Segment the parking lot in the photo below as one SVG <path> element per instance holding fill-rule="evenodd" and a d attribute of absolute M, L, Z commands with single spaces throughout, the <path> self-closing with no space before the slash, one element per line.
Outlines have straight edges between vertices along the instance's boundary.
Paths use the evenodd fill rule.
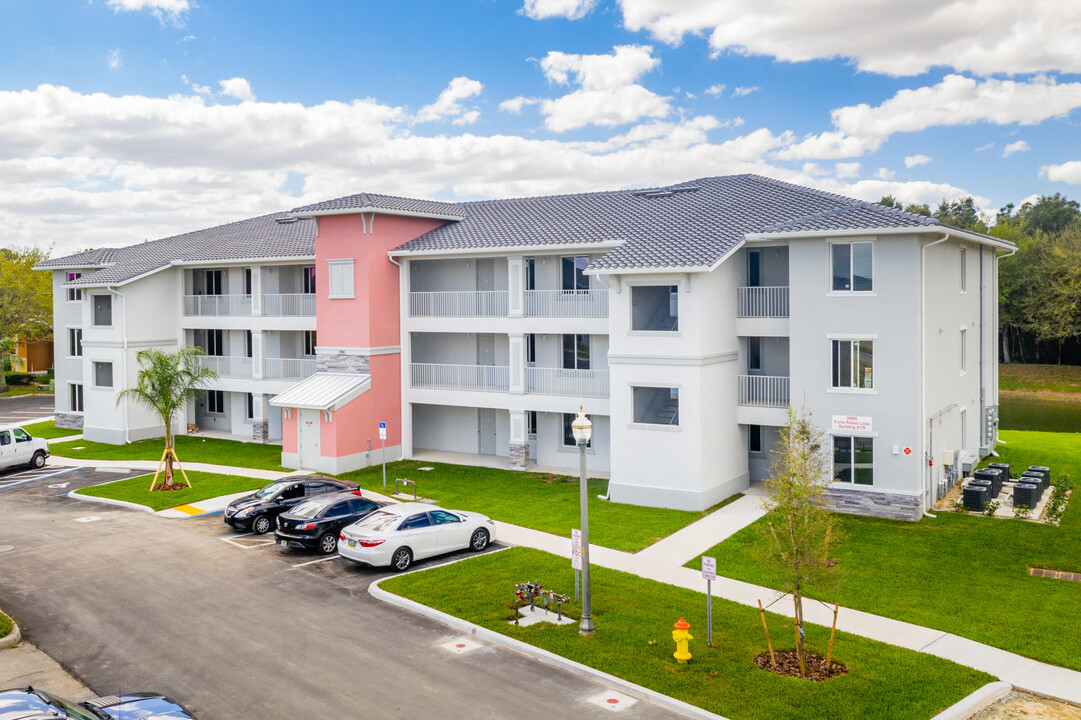
<path fill-rule="evenodd" d="M 49 394 L 26 395 L 0 399 L 0 425 L 9 424 L 28 424 L 54 415 L 54 396 Z"/>
<path fill-rule="evenodd" d="M 134 475 L 48 465 L 55 475 L 0 475 L 0 545 L 14 546 L 1 557 L 0 606 L 16 617 L 27 637 L 99 693 L 153 689 L 181 699 L 202 720 L 260 717 L 268 720 L 316 717 L 392 717 L 501 718 L 541 712 L 576 718 L 597 715 L 596 697 L 610 690 L 599 684 L 495 646 L 463 638 L 445 626 L 375 600 L 366 592 L 369 584 L 389 573 L 343 560 L 274 546 L 268 538 L 233 532 L 218 514 L 174 521 L 148 513 L 62 497 L 69 489 Z M 621 712 L 627 718 L 667 718 L 673 715 L 642 701 Z M 417 563 L 420 569 L 448 559 Z"/>

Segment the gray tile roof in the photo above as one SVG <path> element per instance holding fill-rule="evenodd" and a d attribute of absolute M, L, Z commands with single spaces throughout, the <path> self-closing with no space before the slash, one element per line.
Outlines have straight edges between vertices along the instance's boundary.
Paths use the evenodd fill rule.
<path fill-rule="evenodd" d="M 337 211 L 373 209 L 444 216 L 462 217 L 461 204 L 457 203 L 408 198 L 370 193 L 360 193 L 293 209 L 292 213 L 297 215 L 314 214 Z"/>
<path fill-rule="evenodd" d="M 868 228 L 894 228 L 936 226 L 944 226 L 938 219 L 885 207 L 874 203 L 863 202 L 817 214 L 809 217 L 799 218 L 759 230 L 762 234 L 849 230 Z"/>
<path fill-rule="evenodd" d="M 314 220 L 292 218 L 288 213 L 276 213 L 121 248 L 94 250 L 45 261 L 35 265 L 35 269 L 62 269 L 72 267 L 105 266 L 95 272 L 84 272 L 82 278 L 69 284 L 73 286 L 95 286 L 120 283 L 168 265 L 174 261 L 208 261 L 248 258 L 313 257 L 316 225 Z"/>

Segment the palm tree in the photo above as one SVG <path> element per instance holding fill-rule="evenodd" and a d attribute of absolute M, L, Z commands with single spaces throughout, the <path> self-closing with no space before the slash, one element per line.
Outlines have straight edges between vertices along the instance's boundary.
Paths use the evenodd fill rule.
<path fill-rule="evenodd" d="M 141 368 L 135 385 L 121 390 L 116 403 L 129 397 L 157 413 L 165 428 L 165 450 L 163 457 L 165 464 L 165 487 L 171 489 L 174 484 L 172 461 L 176 458 L 172 425 L 176 413 L 196 398 L 217 375 L 214 371 L 201 364 L 199 358 L 205 353 L 201 347 L 181 347 L 173 354 L 152 348 L 139 351 L 136 356 Z"/>

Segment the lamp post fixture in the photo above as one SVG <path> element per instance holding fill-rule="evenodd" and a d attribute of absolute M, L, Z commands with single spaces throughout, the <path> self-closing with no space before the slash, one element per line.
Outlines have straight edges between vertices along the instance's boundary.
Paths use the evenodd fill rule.
<path fill-rule="evenodd" d="M 592 434 L 592 423 L 584 414 L 582 406 L 572 425 L 572 434 L 580 452 L 580 498 L 582 561 L 582 616 L 580 624 L 580 635 L 590 635 L 596 630 L 592 618 L 589 555 L 588 510 L 588 488 L 586 464 L 586 449 Z"/>

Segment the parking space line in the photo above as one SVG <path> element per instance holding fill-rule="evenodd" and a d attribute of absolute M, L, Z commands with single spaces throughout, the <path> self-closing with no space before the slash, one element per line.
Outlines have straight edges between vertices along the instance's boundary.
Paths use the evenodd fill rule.
<path fill-rule="evenodd" d="M 317 563 L 325 562 L 325 561 L 338 559 L 339 556 L 335 555 L 331 555 L 325 557 L 297 564 L 292 565 L 293 568 L 301 567 Z"/>
<path fill-rule="evenodd" d="M 243 544 L 232 539 L 234 537 L 244 537 L 243 536 L 229 536 L 219 537 L 220 540 L 243 550 L 247 550 L 272 544 L 275 542 L 273 538 L 268 539 L 260 538 L 252 544 Z M 245 535 L 252 535 L 249 533 Z"/>
<path fill-rule="evenodd" d="M 247 532 L 245 533 L 236 533 L 224 536 L 219 536 L 219 539 L 233 538 L 240 537 L 250 536 L 255 533 Z"/>
<path fill-rule="evenodd" d="M 81 466 L 76 468 L 68 468 L 64 470 L 46 475 L 29 477 L 12 483 L 0 485 L 0 490 L 2 490 L 31 482 L 42 479 L 50 478 L 59 475 L 71 472 L 76 470 L 83 469 Z M 17 474 L 13 477 L 18 477 L 24 474 L 33 471 L 24 471 L 24 473 Z"/>

